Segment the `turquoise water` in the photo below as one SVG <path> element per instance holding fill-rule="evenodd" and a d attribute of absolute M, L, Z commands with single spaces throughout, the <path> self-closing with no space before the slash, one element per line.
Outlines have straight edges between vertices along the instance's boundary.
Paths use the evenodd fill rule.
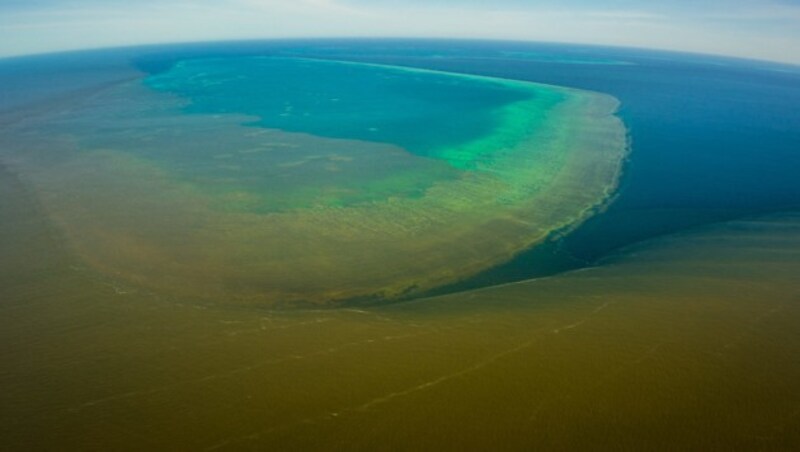
<path fill-rule="evenodd" d="M 95 97 L 80 116 L 74 115 L 56 132 L 78 136 L 81 149 L 116 149 L 146 160 L 206 192 L 229 194 L 223 205 L 227 210 L 274 212 L 323 204 L 341 207 L 398 197 L 419 198 L 437 182 L 462 178 L 464 169 L 497 171 L 495 161 L 531 135 L 547 133 L 552 109 L 567 98 L 564 92 L 547 86 L 440 72 L 304 58 L 231 56 L 222 58 L 183 58 L 162 71 Z M 247 130 L 225 129 L 228 125 L 245 126 Z"/>
<path fill-rule="evenodd" d="M 245 57 L 241 58 L 197 59 L 179 61 L 167 72 L 149 77 L 145 83 L 151 88 L 176 94 L 190 101 L 184 111 L 196 114 L 243 114 L 258 117 L 251 125 L 329 137 L 395 144 L 417 155 L 437 157 L 437 150 L 464 144 L 488 134 L 502 122 L 498 110 L 512 103 L 530 99 L 532 92 L 504 84 L 429 72 L 412 72 L 394 68 L 346 64 L 333 61 L 280 58 Z"/>

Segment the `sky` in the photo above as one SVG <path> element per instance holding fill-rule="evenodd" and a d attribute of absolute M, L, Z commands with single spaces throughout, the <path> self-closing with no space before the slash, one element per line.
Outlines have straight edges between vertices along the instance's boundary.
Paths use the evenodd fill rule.
<path fill-rule="evenodd" d="M 727 55 L 800 64 L 800 0 L 300 0 L 0 0 L 0 57 L 66 50 L 157 43 L 270 38 L 323 37 L 406 37 L 503 39 L 627 46 Z"/>

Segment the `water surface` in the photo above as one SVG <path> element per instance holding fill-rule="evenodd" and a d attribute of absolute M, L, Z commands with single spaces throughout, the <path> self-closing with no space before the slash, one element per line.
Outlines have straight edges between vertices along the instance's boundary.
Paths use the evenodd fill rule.
<path fill-rule="evenodd" d="M 619 102 L 608 95 L 519 81 L 372 64 L 266 57 L 180 60 L 165 72 L 108 87 L 61 110 L 17 125 L 6 134 L 7 163 L 32 186 L 46 211 L 77 253 L 92 267 L 118 280 L 178 296 L 204 299 L 209 303 L 273 306 L 403 299 L 455 282 L 507 261 L 557 231 L 581 223 L 612 197 L 627 150 L 626 128 L 615 114 Z"/>
<path fill-rule="evenodd" d="M 0 438 L 9 450 L 281 449 L 475 449 L 794 450 L 800 448 L 800 304 L 800 236 L 798 162 L 800 86 L 797 69 L 744 61 L 627 50 L 526 44 L 401 41 L 325 41 L 182 46 L 60 56 L 54 61 L 0 61 L 1 92 L 28 80 L 32 98 L 14 97 L 12 115 L 3 114 L 3 139 L 0 145 L 0 371 Z M 277 310 L 242 305 L 215 294 L 216 301 L 151 286 L 131 274 L 181 275 L 180 256 L 192 258 L 184 276 L 209 269 L 194 281 L 215 282 L 209 275 L 225 274 L 225 259 L 196 260 L 196 245 L 242 235 L 242 221 L 217 222 L 207 235 L 197 235 L 210 216 L 272 215 L 324 206 L 364 206 L 394 197 L 415 201 L 433 184 L 457 181 L 471 170 L 382 141 L 263 128 L 259 112 L 188 112 L 187 96 L 143 87 L 141 78 L 166 74 L 178 60 L 259 55 L 342 59 L 541 82 L 605 93 L 617 98 L 633 144 L 621 183 L 601 210 L 475 283 L 516 282 L 391 305 L 333 309 Z M 329 166 L 358 175 L 371 167 L 377 177 L 361 179 L 369 193 L 319 196 L 319 186 L 347 181 Z M 318 182 L 316 189 L 301 193 L 297 184 L 249 177 L 274 166 Z M 485 262 L 481 238 L 446 249 L 445 259 L 471 248 Z M 431 149 L 463 145 L 475 137 L 446 135 L 431 141 Z M 72 65 L 57 81 L 30 74 Z M 488 109 L 496 111 L 537 97 L 512 98 Z M 241 252 L 275 252 L 244 239 Z M 267 200 L 235 194 L 269 191 L 284 194 Z M 388 173 L 424 175 L 380 184 Z M 134 56 L 145 74 L 117 64 Z M 33 127 L 47 113 L 47 128 Z M 87 86 L 86 69 L 97 78 Z M 223 289 L 240 294 L 241 284 Z"/>

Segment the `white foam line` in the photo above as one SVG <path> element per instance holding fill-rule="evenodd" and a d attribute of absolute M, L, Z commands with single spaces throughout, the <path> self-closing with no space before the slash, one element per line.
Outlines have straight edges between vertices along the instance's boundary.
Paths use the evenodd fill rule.
<path fill-rule="evenodd" d="M 269 360 L 223 372 L 192 379 L 184 380 L 155 388 L 143 390 L 126 392 L 90 401 L 68 409 L 69 412 L 78 412 L 88 408 L 120 400 L 136 397 L 150 395 L 171 390 L 178 387 L 193 384 L 201 383 L 234 376 L 268 366 L 306 359 L 317 356 L 337 353 L 345 349 L 381 342 L 400 340 L 432 333 L 432 331 L 393 336 L 385 336 L 381 338 L 373 338 L 352 342 L 302 355 L 291 355 L 280 358 Z"/>
<path fill-rule="evenodd" d="M 485 360 L 474 365 L 456 372 L 442 376 L 407 389 L 376 398 L 356 408 L 357 411 L 365 411 L 374 406 L 386 403 L 396 398 L 408 395 L 412 393 L 424 390 L 453 379 L 461 377 L 477 371 L 492 364 L 497 361 L 507 356 L 518 352 L 531 346 L 536 342 L 538 338 L 534 338 L 517 346 L 494 355 Z"/>
<path fill-rule="evenodd" d="M 212 451 L 247 440 L 255 440 L 276 431 L 290 428 L 302 424 L 314 423 L 317 421 L 334 419 L 345 413 L 364 412 L 376 406 L 387 403 L 395 399 L 417 392 L 426 390 L 451 380 L 474 373 L 506 357 L 533 346 L 541 337 L 536 336 L 511 348 L 500 352 L 459 371 L 444 375 L 409 388 L 372 399 L 356 407 L 345 408 L 295 422 L 274 427 L 235 438 L 232 438 L 208 447 L 205 451 Z M 575 328 L 589 321 L 593 316 L 614 302 L 605 302 L 595 308 L 582 320 L 550 331 L 556 333 L 562 330 Z M 537 408 L 537 412 L 541 411 L 545 404 L 543 401 Z M 650 355 L 656 351 L 652 349 L 647 351 L 644 355 Z M 540 329 L 531 332 L 535 335 L 545 330 Z M 637 360 L 642 362 L 647 356 Z"/>
<path fill-rule="evenodd" d="M 596 308 L 588 315 L 582 319 L 574 323 L 568 325 L 553 329 L 552 331 L 554 334 L 558 334 L 563 331 L 574 329 L 584 324 L 590 320 L 595 315 L 614 302 L 606 302 Z"/>
<path fill-rule="evenodd" d="M 474 365 L 454 373 L 445 375 L 410 388 L 373 399 L 359 406 L 342 409 L 314 417 L 252 433 L 236 438 L 232 438 L 208 447 L 206 451 L 218 450 L 229 445 L 248 440 L 256 440 L 263 436 L 276 431 L 290 428 L 302 424 L 314 423 L 317 421 L 335 418 L 345 413 L 352 412 L 366 411 L 372 407 L 415 392 L 424 390 L 445 382 L 477 371 L 503 358 L 533 345 L 538 338 L 534 338 L 517 346 L 494 355 Z"/>

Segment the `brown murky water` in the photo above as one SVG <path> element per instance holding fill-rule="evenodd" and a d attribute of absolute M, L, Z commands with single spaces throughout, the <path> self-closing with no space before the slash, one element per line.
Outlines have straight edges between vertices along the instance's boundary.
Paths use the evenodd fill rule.
<path fill-rule="evenodd" d="M 641 450 L 794 450 L 800 443 L 800 214 L 786 214 L 713 226 L 643 244 L 596 268 L 549 278 L 432 299 L 360 310 L 279 311 L 206 307 L 124 287 L 89 270 L 70 255 L 25 188 L 8 170 L 0 173 L 0 388 L 0 440 L 5 450 L 336 450 L 566 450 L 618 449 Z"/>

